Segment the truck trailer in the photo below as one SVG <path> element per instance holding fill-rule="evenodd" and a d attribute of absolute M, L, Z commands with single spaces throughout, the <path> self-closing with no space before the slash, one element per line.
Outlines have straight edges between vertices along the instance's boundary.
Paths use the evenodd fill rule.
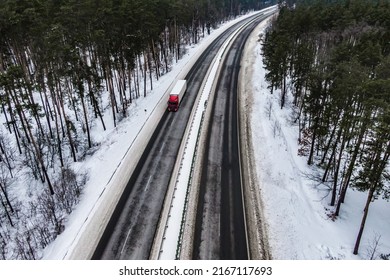
<path fill-rule="evenodd" d="M 168 111 L 172 111 L 176 112 L 178 110 L 181 99 L 186 90 L 186 80 L 178 80 L 172 90 L 169 96 L 168 105 Z"/>

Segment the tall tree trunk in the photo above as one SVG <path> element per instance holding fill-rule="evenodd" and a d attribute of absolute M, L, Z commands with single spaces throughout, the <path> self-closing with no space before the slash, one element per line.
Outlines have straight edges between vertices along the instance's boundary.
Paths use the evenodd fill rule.
<path fill-rule="evenodd" d="M 320 164 L 323 164 L 325 161 L 328 151 L 330 148 L 331 144 L 333 140 L 334 135 L 336 131 L 337 125 L 337 121 L 336 121 L 333 128 L 330 136 L 328 140 L 328 144 L 325 147 L 324 153 L 321 161 Z M 334 153 L 333 154 L 334 149 L 333 148 L 331 158 Z M 324 176 L 323 178 L 325 178 L 325 174 Z M 325 181 L 324 179 L 322 180 Z"/>
<path fill-rule="evenodd" d="M 132 80 L 131 74 L 132 76 L 132 72 L 129 66 L 128 65 L 127 73 L 128 77 L 128 81 L 129 95 L 129 101 L 131 105 L 133 97 L 132 92 L 132 88 L 131 84 Z"/>
<path fill-rule="evenodd" d="M 312 136 L 311 145 L 310 151 L 308 159 L 307 164 L 310 165 L 313 163 L 314 151 L 315 144 L 317 133 L 317 127 L 316 129 L 317 123 L 319 121 L 315 120 L 315 125 L 313 125 L 313 132 Z M 317 120 L 317 117 L 316 118 Z"/>
<path fill-rule="evenodd" d="M 51 93 L 53 106 L 54 110 L 54 114 L 58 114 L 58 118 L 60 123 L 62 135 L 65 137 L 65 131 L 64 122 L 65 120 L 65 124 L 66 126 L 65 111 L 63 105 L 64 100 L 63 95 L 64 95 L 59 80 L 56 80 L 55 87 L 55 92 L 53 87 L 52 89 L 51 87 Z M 70 87 L 69 89 L 68 87 L 68 91 L 71 91 Z M 75 113 L 76 115 L 76 121 L 77 119 L 77 113 Z M 63 122 L 63 117 L 64 115 L 64 120 Z"/>
<path fill-rule="evenodd" d="M 8 117 L 6 111 L 5 106 L 3 102 L 1 102 L 2 106 L 2 110 L 5 117 L 6 123 L 8 129 L 10 134 L 12 134 L 12 132 L 10 122 L 8 119 Z"/>
<path fill-rule="evenodd" d="M 6 164 L 9 170 L 9 172 L 12 179 L 14 177 L 12 171 L 12 167 L 9 159 L 5 149 L 2 142 L 2 140 L 0 137 L 0 150 L 3 155 L 4 155 Z M 0 156 L 0 163 L 3 160 L 1 154 Z"/>
<path fill-rule="evenodd" d="M 150 90 L 152 91 L 153 89 L 153 82 L 152 73 L 153 75 L 152 70 L 152 59 L 150 58 L 151 54 L 150 52 L 152 51 L 149 45 L 149 51 L 147 53 L 147 63 L 149 71 Z"/>
<path fill-rule="evenodd" d="M 3 185 L 0 181 L 0 188 L 2 192 L 3 193 L 7 204 L 9 208 L 12 213 L 14 212 L 14 210 L 12 206 L 11 201 L 10 201 L 7 193 L 5 187 L 3 187 Z"/>
<path fill-rule="evenodd" d="M 110 97 L 111 105 L 112 112 L 113 116 L 114 127 L 116 127 L 116 111 L 118 110 L 115 110 L 116 106 L 116 102 L 114 90 L 112 86 L 112 81 L 110 73 L 109 75 L 110 68 L 106 66 L 105 73 L 106 71 L 107 79 L 107 83 Z"/>
<path fill-rule="evenodd" d="M 63 94 L 61 90 L 59 93 L 59 101 L 60 105 L 57 104 L 59 102 L 56 102 L 57 106 L 59 111 L 59 115 L 61 116 L 61 111 L 64 118 L 66 129 L 66 133 L 69 143 L 69 145 L 73 159 L 74 162 L 77 162 L 76 151 L 74 144 L 72 135 L 71 130 L 71 122 L 72 121 L 68 120 L 67 113 L 66 115 L 64 105 Z M 62 130 L 63 129 L 62 122 L 62 118 L 61 120 L 60 118 Z M 57 120 L 56 118 L 56 122 L 57 124 Z M 64 134 L 65 134 L 64 130 L 63 133 Z"/>
<path fill-rule="evenodd" d="M 16 91 L 11 89 L 10 91 L 9 89 L 9 95 L 11 96 L 11 100 L 12 99 L 19 117 L 24 133 L 28 143 L 31 143 L 31 140 L 28 133 L 27 129 L 29 125 L 26 118 L 22 116 L 24 116 L 24 112 L 18 98 L 18 93 L 17 95 Z"/>
<path fill-rule="evenodd" d="M 7 103 L 11 121 L 10 121 L 12 129 L 14 132 L 15 138 L 17 145 L 19 153 L 22 154 L 22 151 L 20 141 L 20 135 L 16 125 L 16 119 L 13 112 L 11 102 L 11 98 L 7 98 Z"/>
<path fill-rule="evenodd" d="M 105 132 L 106 128 L 102 114 L 100 110 L 99 105 L 95 96 L 93 92 L 90 85 L 89 88 L 89 93 L 92 104 L 96 115 L 99 117 L 103 127 L 103 128 Z"/>
<path fill-rule="evenodd" d="M 334 157 L 336 152 L 337 146 L 339 142 L 341 135 L 342 131 L 341 127 L 338 132 L 337 138 L 336 139 L 333 144 L 332 152 L 328 160 L 322 180 L 324 182 L 325 182 L 329 171 L 332 165 L 333 160 L 334 162 Z M 333 141 L 333 134 L 331 137 Z M 335 130 L 334 128 L 333 132 Z"/>
<path fill-rule="evenodd" d="M 336 163 L 336 167 L 334 177 L 334 181 L 333 185 L 331 201 L 330 205 L 333 206 L 335 205 L 337 191 L 338 181 L 339 170 L 340 168 L 342 155 L 344 150 L 345 142 L 346 137 L 344 136 L 342 141 L 339 153 L 339 156 Z"/>
<path fill-rule="evenodd" d="M 165 71 L 167 74 L 169 70 L 168 63 L 167 53 L 168 51 L 167 37 L 165 29 L 164 30 L 165 37 L 164 35 L 165 43 L 165 45 L 161 40 L 160 45 L 160 46 L 164 62 L 165 67 Z"/>
<path fill-rule="evenodd" d="M 375 187 L 371 187 L 369 190 L 368 196 L 366 202 L 360 227 L 359 231 L 355 244 L 353 252 L 354 255 L 357 255 L 358 253 L 359 248 L 362 235 L 364 230 L 365 224 L 367 217 L 369 209 L 370 204 L 374 193 Z"/>
<path fill-rule="evenodd" d="M 57 115 L 56 113 L 55 115 L 55 122 L 57 138 L 57 142 L 59 155 L 61 167 L 64 167 L 64 164 L 62 150 L 62 146 L 60 132 L 58 124 Z"/>
<path fill-rule="evenodd" d="M 4 210 L 5 208 L 6 215 L 11 226 L 14 227 L 14 225 L 10 214 L 8 210 L 6 205 L 5 205 L 1 196 L 0 194 L 0 200 L 3 207 Z"/>
<path fill-rule="evenodd" d="M 143 73 L 144 83 L 144 97 L 146 97 L 147 93 L 147 67 L 148 63 L 147 61 L 148 59 L 146 54 L 144 50 L 143 54 L 144 58 L 144 65 L 143 69 L 144 69 Z"/>
<path fill-rule="evenodd" d="M 48 114 L 46 102 L 44 100 L 42 95 L 42 91 L 40 89 L 39 91 L 40 97 L 43 109 L 44 109 L 44 113 L 47 124 L 47 126 L 49 130 L 50 137 L 52 140 L 53 136 L 54 138 L 52 129 L 51 125 L 49 113 Z"/>
<path fill-rule="evenodd" d="M 286 79 L 287 79 L 285 72 L 283 75 L 282 88 L 281 105 L 281 109 L 283 109 L 285 104 L 286 97 L 287 91 Z"/>
<path fill-rule="evenodd" d="M 135 91 L 135 97 L 138 98 L 139 98 L 140 94 L 139 83 L 138 67 L 136 67 L 133 72 L 133 77 L 134 75 L 133 79 Z"/>
<path fill-rule="evenodd" d="M 84 89 L 83 82 L 78 76 L 78 86 L 80 97 L 80 99 L 82 106 L 84 118 L 86 131 L 87 132 L 88 146 L 90 149 L 92 146 L 90 132 L 88 120 L 87 109 L 85 104 L 84 95 Z"/>
<path fill-rule="evenodd" d="M 76 98 L 75 98 L 73 93 L 74 91 L 72 84 L 72 83 L 70 80 L 70 78 L 68 78 L 65 83 L 66 85 L 66 92 L 68 93 L 68 97 L 71 102 L 76 121 L 78 122 L 79 121 L 78 112 L 78 106 L 76 106 Z M 57 91 L 61 91 L 62 93 L 61 86 L 59 85 L 59 81 L 57 81 Z"/>
<path fill-rule="evenodd" d="M 156 78 L 158 82 L 160 75 L 160 67 L 159 63 L 158 54 L 156 52 L 156 46 L 154 41 L 152 38 L 151 43 L 151 48 L 153 60 L 156 68 Z"/>
<path fill-rule="evenodd" d="M 334 215 L 338 216 L 340 211 L 341 205 L 344 201 L 346 194 L 347 189 L 354 169 L 357 158 L 359 154 L 360 148 L 361 145 L 366 131 L 366 128 L 368 124 L 368 119 L 364 119 L 360 131 L 356 145 L 351 159 L 344 177 L 343 184 L 341 188 L 341 190 Z M 364 113 L 365 117 L 369 116 L 369 113 Z"/>

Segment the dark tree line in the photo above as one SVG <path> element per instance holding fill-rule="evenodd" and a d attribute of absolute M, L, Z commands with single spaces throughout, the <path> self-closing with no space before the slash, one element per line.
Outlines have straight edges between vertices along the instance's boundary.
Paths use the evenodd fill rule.
<path fill-rule="evenodd" d="M 153 81 L 170 71 L 173 62 L 183 56 L 187 45 L 196 44 L 199 40 L 222 22 L 248 11 L 262 8 L 265 1 L 245 0 L 2 0 L 0 4 L 0 200 L 0 259 L 35 259 L 40 257 L 40 251 L 63 231 L 66 218 L 78 201 L 86 178 L 86 174 L 76 174 L 72 168 L 72 162 L 80 161 L 99 147 L 91 132 L 94 127 L 104 130 L 115 127 L 124 118 L 128 117 L 128 110 L 135 99 L 146 96 L 153 87 Z M 21 178 L 31 178 L 25 182 L 21 182 Z"/>
<path fill-rule="evenodd" d="M 379 197 L 389 198 L 390 175 L 388 166 L 390 151 L 390 1 L 366 1 L 360 0 L 328 1 L 323 0 L 311 1 L 298 1 L 296 7 L 281 5 L 279 16 L 265 36 L 263 45 L 264 63 L 267 73 L 266 77 L 272 94 L 274 89 L 280 89 L 280 108 L 285 106 L 290 91 L 295 114 L 294 119 L 299 126 L 300 154 L 307 157 L 307 164 L 318 164 L 323 169 L 322 180 L 330 185 L 330 205 L 334 207 L 331 216 L 335 219 L 339 214 L 349 187 L 368 193 L 360 228 L 353 253 L 357 254 L 370 204 Z"/>

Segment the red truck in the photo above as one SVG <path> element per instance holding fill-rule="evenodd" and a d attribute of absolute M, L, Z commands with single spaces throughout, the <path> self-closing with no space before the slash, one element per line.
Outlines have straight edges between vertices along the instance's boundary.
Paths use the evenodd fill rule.
<path fill-rule="evenodd" d="M 168 105 L 168 111 L 172 111 L 176 112 L 178 110 L 182 95 L 185 93 L 186 89 L 186 80 L 178 80 L 174 87 L 173 88 L 169 96 Z"/>

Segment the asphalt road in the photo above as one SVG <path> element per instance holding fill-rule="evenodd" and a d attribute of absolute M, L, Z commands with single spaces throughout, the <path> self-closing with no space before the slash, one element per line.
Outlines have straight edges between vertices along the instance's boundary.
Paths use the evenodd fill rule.
<path fill-rule="evenodd" d="M 264 19 L 260 16 L 257 20 L 247 26 L 234 41 L 225 58 L 212 104 L 204 150 L 201 175 L 199 186 L 199 195 L 193 247 L 192 259 L 249 259 L 249 252 L 245 216 L 242 195 L 243 191 L 239 151 L 237 89 L 241 58 L 245 43 L 250 33 Z"/>
<path fill-rule="evenodd" d="M 211 44 L 195 64 L 186 77 L 187 81 L 187 91 L 177 112 L 164 114 L 146 148 L 122 195 L 94 253 L 92 259 L 148 259 L 165 197 L 180 145 L 192 108 L 209 65 L 223 43 L 238 25 L 236 25 L 226 31 Z"/>

